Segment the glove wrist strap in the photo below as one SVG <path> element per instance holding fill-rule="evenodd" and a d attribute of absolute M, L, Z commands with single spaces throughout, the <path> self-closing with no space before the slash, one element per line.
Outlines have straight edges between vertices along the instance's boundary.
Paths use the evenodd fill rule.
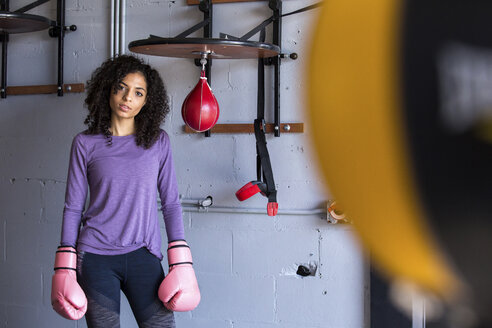
<path fill-rule="evenodd" d="M 54 269 L 55 270 L 63 269 L 68 270 L 76 270 L 77 257 L 77 253 L 74 247 L 59 247 L 56 253 Z"/>
<path fill-rule="evenodd" d="M 186 264 L 192 264 L 192 258 L 190 249 L 188 245 L 187 245 L 185 241 L 184 243 L 174 244 L 175 245 L 170 244 L 170 245 L 167 252 L 168 258 L 168 262 L 170 267 L 172 266 Z"/>

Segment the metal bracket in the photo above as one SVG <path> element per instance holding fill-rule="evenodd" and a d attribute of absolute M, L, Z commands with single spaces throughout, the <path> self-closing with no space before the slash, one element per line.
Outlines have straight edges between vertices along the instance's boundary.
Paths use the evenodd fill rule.
<path fill-rule="evenodd" d="M 49 1 L 51 0 L 37 0 L 39 1 L 34 1 L 34 2 L 19 9 L 13 12 L 20 13 L 25 13 L 25 12 Z"/>
<path fill-rule="evenodd" d="M 49 31 L 49 36 L 55 38 L 60 36 L 63 29 L 64 32 L 72 31 L 76 31 L 77 30 L 77 26 L 75 25 L 71 25 L 69 26 L 64 26 L 62 30 L 61 26 L 55 26 L 50 28 Z"/>
<path fill-rule="evenodd" d="M 239 38 L 234 36 L 223 33 L 220 33 L 220 37 L 229 39 L 245 41 L 252 37 L 252 36 L 260 32 L 260 39 L 262 33 L 264 33 L 266 26 L 273 22 L 273 44 L 278 46 L 281 50 L 282 28 L 282 17 L 299 13 L 319 7 L 320 3 L 314 4 L 286 14 L 282 15 L 282 0 L 270 0 L 268 4 L 269 7 L 273 12 L 272 16 L 267 19 Z M 285 54 L 281 54 L 275 57 L 265 58 L 263 62 L 266 65 L 274 65 L 274 136 L 279 138 L 281 129 L 280 128 L 280 67 L 281 59 L 288 56 L 292 59 L 297 59 L 298 55 L 295 53 L 289 55 Z"/>
<path fill-rule="evenodd" d="M 58 96 L 63 96 L 64 88 L 63 80 L 64 42 L 65 31 L 74 31 L 77 29 L 76 25 L 65 26 L 65 0 L 57 0 L 57 17 L 56 21 L 51 21 L 52 27 L 49 28 L 49 36 L 58 38 L 58 75 L 57 92 Z M 2 43 L 2 65 L 0 95 L 1 98 L 7 98 L 7 44 L 9 40 L 7 32 L 4 32 L 0 40 Z M 23 13 L 47 2 L 51 0 L 37 0 L 13 12 L 20 14 L 24 14 Z M 0 4 L 0 10 L 5 11 L 9 11 L 9 0 L 3 0 Z"/>
<path fill-rule="evenodd" d="M 209 18 L 205 18 L 203 21 L 195 25 L 176 36 L 174 37 L 177 38 L 184 38 L 191 34 L 192 33 L 204 27 L 205 27 L 211 23 L 211 19 Z M 208 10 L 205 12 L 209 12 Z"/>
<path fill-rule="evenodd" d="M 258 55 L 259 61 L 259 66 L 270 65 L 274 66 L 274 131 L 276 137 L 280 136 L 281 130 L 280 117 L 280 60 L 286 58 L 297 59 L 297 54 L 280 53 L 282 17 L 305 11 L 319 6 L 319 3 L 282 15 L 282 0 L 269 0 L 268 5 L 272 12 L 272 16 L 265 20 L 253 29 L 240 37 L 220 32 L 220 38 L 215 40 L 212 36 L 213 18 L 213 11 L 212 0 L 200 0 L 199 8 L 204 14 L 205 19 L 172 38 L 167 38 L 151 35 L 149 39 L 133 41 L 129 46 L 131 51 L 152 55 L 160 55 L 172 57 L 193 58 L 196 66 L 201 66 L 200 59 L 195 56 L 211 51 L 208 60 L 208 64 L 205 68 L 208 83 L 211 84 L 211 71 L 212 57 L 221 58 L 251 58 Z M 230 52 L 223 55 L 213 51 L 208 48 L 220 43 L 232 46 L 217 47 L 213 50 L 236 49 L 242 49 L 247 56 L 241 57 L 237 53 Z M 273 22 L 273 44 L 265 44 L 266 26 Z M 187 37 L 202 28 L 204 38 Z M 259 32 L 260 36 L 259 42 L 248 41 L 248 39 Z M 259 72 L 259 90 L 264 88 L 264 77 L 260 78 Z M 206 137 L 217 130 L 212 129 L 205 132 Z M 260 51 L 250 51 L 250 49 L 260 49 Z M 267 47 L 275 50 L 267 51 Z M 264 98 L 261 93 L 258 98 Z M 289 131 L 288 127 L 282 131 Z M 231 132 L 234 128 L 226 130 Z M 223 0 L 214 0 L 218 2 Z"/>

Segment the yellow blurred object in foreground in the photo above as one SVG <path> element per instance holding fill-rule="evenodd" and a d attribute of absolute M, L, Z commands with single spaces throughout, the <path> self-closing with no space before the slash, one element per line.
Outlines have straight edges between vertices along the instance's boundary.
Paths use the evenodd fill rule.
<path fill-rule="evenodd" d="M 323 172 L 331 192 L 343 205 L 348 216 L 352 219 L 363 244 L 371 252 L 371 258 L 377 266 L 390 276 L 405 279 L 444 298 L 453 298 L 460 288 L 460 283 L 441 253 L 432 236 L 419 203 L 408 161 L 400 110 L 399 75 L 397 62 L 398 54 L 397 34 L 399 30 L 398 21 L 401 2 L 386 0 L 371 1 L 363 0 L 348 1 L 342 0 L 330 0 L 323 3 L 313 42 L 310 61 L 308 95 L 313 137 Z"/>

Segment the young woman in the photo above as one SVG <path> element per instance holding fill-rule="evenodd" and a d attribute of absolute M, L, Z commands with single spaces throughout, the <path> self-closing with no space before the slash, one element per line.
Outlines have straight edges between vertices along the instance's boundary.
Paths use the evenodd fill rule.
<path fill-rule="evenodd" d="M 192 265 L 191 253 L 184 239 L 184 231 L 169 138 L 160 127 L 169 111 L 167 95 L 163 82 L 157 71 L 133 56 L 122 55 L 104 62 L 93 74 L 88 82 L 86 103 L 89 113 L 85 121 L 89 129 L 75 136 L 71 149 L 60 247 L 56 255 L 51 297 L 54 310 L 67 319 L 78 320 L 85 314 L 88 327 L 119 327 L 120 289 L 126 295 L 139 327 L 175 327 L 173 311 L 189 311 L 196 307 L 201 298 Z M 161 240 L 157 204 L 158 194 L 167 233 L 169 272 L 165 279 L 162 267 Z M 90 189 L 90 200 L 84 212 L 86 197 Z"/>

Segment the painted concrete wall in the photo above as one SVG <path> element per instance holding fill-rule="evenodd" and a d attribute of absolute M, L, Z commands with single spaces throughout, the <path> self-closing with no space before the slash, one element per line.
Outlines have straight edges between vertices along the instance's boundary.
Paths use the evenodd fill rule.
<path fill-rule="evenodd" d="M 302 327 L 360 328 L 368 326 L 367 270 L 350 226 L 330 225 L 321 215 L 299 216 L 280 215 L 272 219 L 265 215 L 185 212 L 184 221 L 187 238 L 192 248 L 196 272 L 202 292 L 202 302 L 193 312 L 176 314 L 179 327 L 247 328 Z M 59 242 L 69 149 L 73 136 L 84 128 L 83 94 L 68 94 L 63 97 L 52 95 L 13 96 L 0 100 L 0 327 L 86 327 L 85 321 L 71 322 L 60 317 L 52 310 L 49 299 L 54 253 Z M 214 135 L 210 138 L 183 133 L 180 112 L 181 103 L 198 79 L 199 69 L 188 59 L 146 57 L 161 73 L 167 85 L 172 105 L 172 112 L 163 127 L 171 136 L 180 191 L 184 198 L 201 198 L 212 194 L 215 206 L 266 208 L 266 199 L 258 195 L 243 203 L 236 201 L 234 192 L 256 176 L 254 135 Z M 308 133 L 267 137 L 277 187 L 280 209 L 310 209 L 322 207 L 329 198 L 317 170 Z M 78 30 L 67 35 L 65 53 L 65 83 L 84 83 L 96 67 L 109 56 L 109 2 L 94 0 L 67 0 L 67 25 L 76 23 Z M 283 60 L 281 71 L 281 105 L 283 122 L 304 122 L 306 133 L 310 130 L 304 98 L 306 69 L 312 24 L 316 17 L 316 10 L 283 19 L 283 51 L 299 53 L 298 61 Z M 221 106 L 220 123 L 251 123 L 256 113 L 256 60 L 216 60 L 213 64 L 212 86 Z M 9 85 L 56 84 L 56 41 L 43 32 L 10 36 L 8 74 Z M 176 35 L 201 20 L 202 15 L 196 7 L 186 6 L 184 0 L 168 1 L 128 0 L 127 41 L 146 38 L 150 33 L 167 37 Z M 239 36 L 250 30 L 271 14 L 265 2 L 215 5 L 214 36 L 221 32 Z M 122 327 L 136 327 L 130 308 L 123 298 L 122 305 Z M 30 12 L 54 18 L 57 5 L 52 1 Z M 317 265 L 316 275 L 302 278 L 295 273 L 299 264 Z M 284 1 L 284 13 L 314 3 L 307 0 Z M 31 0 L 11 1 L 11 10 L 15 10 Z M 271 108 L 272 100 L 267 89 L 267 108 Z M 267 110 L 267 118 L 271 120 L 271 112 Z"/>

